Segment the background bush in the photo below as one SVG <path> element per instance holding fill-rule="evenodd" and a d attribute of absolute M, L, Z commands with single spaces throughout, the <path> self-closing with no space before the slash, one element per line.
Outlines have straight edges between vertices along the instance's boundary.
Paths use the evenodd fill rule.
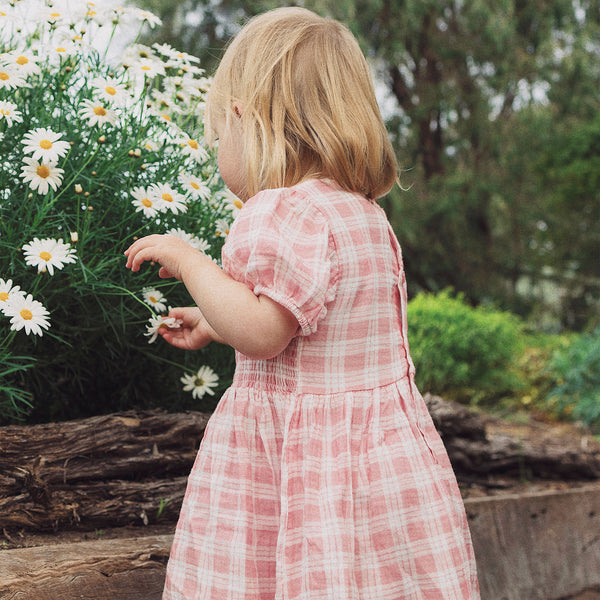
<path fill-rule="evenodd" d="M 555 383 L 548 395 L 548 405 L 552 411 L 557 411 L 575 420 L 580 421 L 600 432 L 600 326 L 593 331 L 573 337 L 571 342 L 566 348 L 556 351 L 552 357 L 547 369 Z"/>
<path fill-rule="evenodd" d="M 483 307 L 474 308 L 466 304 L 461 296 L 453 297 L 447 289 L 439 294 L 419 294 L 408 303 L 408 330 L 410 349 L 416 369 L 416 382 L 422 392 L 431 392 L 447 398 L 475 404 L 489 402 L 503 395 L 513 393 L 524 386 L 524 382 L 517 369 L 517 361 L 524 347 L 523 329 L 519 320 L 511 314 Z"/>

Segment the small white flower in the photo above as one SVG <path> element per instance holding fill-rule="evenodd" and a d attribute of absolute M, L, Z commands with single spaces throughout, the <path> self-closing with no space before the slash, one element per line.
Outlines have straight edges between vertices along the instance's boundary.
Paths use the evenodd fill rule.
<path fill-rule="evenodd" d="M 141 187 L 134 187 L 131 192 L 131 194 L 135 199 L 131 202 L 136 208 L 136 212 L 142 211 L 144 215 L 149 218 L 155 217 L 158 213 L 164 211 L 163 201 L 156 197 L 157 196 L 145 188 Z"/>
<path fill-rule="evenodd" d="M 69 152 L 70 146 L 69 142 L 60 140 L 62 134 L 53 132 L 52 130 L 45 128 L 37 128 L 28 132 L 24 137 L 22 141 L 25 153 L 32 153 L 33 160 L 41 160 L 44 162 L 50 162 L 55 163 Z"/>
<path fill-rule="evenodd" d="M 122 59 L 122 64 L 126 67 L 131 67 L 142 59 L 149 59 L 155 56 L 151 47 L 141 44 L 130 44 L 125 49 Z"/>
<path fill-rule="evenodd" d="M 152 29 L 158 25 L 162 25 L 162 22 L 160 18 L 154 14 L 146 10 L 138 9 L 133 9 L 132 14 L 138 19 L 148 24 Z"/>
<path fill-rule="evenodd" d="M 129 93 L 125 85 L 112 77 L 105 78 L 99 77 L 94 79 L 92 83 L 95 90 L 102 100 L 110 103 L 114 103 L 120 106 L 124 105 L 129 98 Z"/>
<path fill-rule="evenodd" d="M 180 379 L 184 385 L 183 390 L 192 392 L 192 396 L 197 399 L 201 399 L 205 394 L 214 395 L 214 390 L 212 389 L 218 385 L 219 376 L 208 366 L 204 365 L 198 371 L 195 375 L 187 374 Z"/>
<path fill-rule="evenodd" d="M 12 296 L 3 311 L 6 316 L 10 317 L 11 326 L 11 330 L 19 331 L 24 328 L 27 335 L 31 333 L 42 336 L 43 332 L 42 329 L 48 329 L 50 325 L 48 317 L 49 313 L 41 303 L 33 299 L 31 294 L 25 295 L 16 295 Z"/>
<path fill-rule="evenodd" d="M 198 177 L 188 173 L 184 172 L 179 175 L 178 179 L 180 183 L 194 198 L 198 198 L 206 200 L 211 196 L 211 189 Z"/>
<path fill-rule="evenodd" d="M 78 45 L 69 40 L 55 40 L 44 47 L 44 50 L 50 58 L 55 60 L 77 55 L 79 51 Z"/>
<path fill-rule="evenodd" d="M 177 50 L 173 48 L 167 44 L 160 44 L 156 43 L 152 45 L 154 49 L 164 56 L 174 61 L 188 62 L 193 63 L 199 63 L 199 58 L 195 56 Z"/>
<path fill-rule="evenodd" d="M 207 241 L 192 234 L 186 232 L 180 228 L 174 228 L 167 231 L 168 234 L 179 238 L 183 240 L 194 248 L 201 252 L 206 253 L 210 249 L 210 245 Z"/>
<path fill-rule="evenodd" d="M 8 306 L 8 302 L 13 298 L 17 296 L 21 297 L 21 298 L 25 296 L 25 292 L 21 291 L 19 286 L 13 286 L 12 279 L 4 280 L 0 278 L 0 312 L 4 313 L 4 309 Z"/>
<path fill-rule="evenodd" d="M 160 313 L 165 311 L 167 307 L 165 302 L 166 298 L 160 291 L 153 288 L 145 288 L 141 291 L 145 302 L 150 306 L 157 312 Z"/>
<path fill-rule="evenodd" d="M 232 193 L 227 190 L 223 195 L 224 205 L 227 210 L 231 211 L 232 216 L 235 220 L 235 218 L 241 210 L 243 206 L 243 202 L 236 196 Z"/>
<path fill-rule="evenodd" d="M 64 171 L 51 162 L 39 162 L 29 157 L 25 157 L 22 161 L 26 164 L 21 168 L 22 172 L 20 176 L 25 182 L 29 182 L 29 187 L 34 190 L 43 195 L 47 194 L 50 186 L 55 191 L 62 182 L 62 175 Z"/>
<path fill-rule="evenodd" d="M 153 78 L 159 75 L 165 75 L 165 72 L 163 64 L 155 59 L 149 58 L 142 58 L 130 65 L 130 68 L 134 73 L 143 75 L 145 77 Z"/>
<path fill-rule="evenodd" d="M 29 87 L 29 85 L 26 81 L 25 77 L 12 66 L 0 66 L 0 89 L 6 89 L 10 90 L 23 87 Z"/>
<path fill-rule="evenodd" d="M 215 237 L 227 237 L 229 233 L 230 227 L 230 222 L 226 219 L 222 218 L 216 220 L 215 225 Z"/>
<path fill-rule="evenodd" d="M 17 73 L 26 76 L 31 74 L 36 75 L 41 73 L 41 70 L 37 63 L 37 57 L 30 51 L 25 50 L 21 51 L 17 51 L 9 52 L 3 55 L 0 60 L 1 64 L 5 66 L 11 66 L 15 68 Z"/>
<path fill-rule="evenodd" d="M 175 141 L 181 146 L 183 153 L 195 159 L 198 163 L 202 164 L 208 159 L 209 155 L 205 147 L 197 141 L 191 138 L 186 134 Z"/>
<path fill-rule="evenodd" d="M 150 186 L 150 193 L 163 202 L 161 209 L 164 213 L 167 209 L 175 214 L 179 214 L 181 212 L 186 212 L 187 209 L 185 196 L 175 190 L 167 184 L 159 184 L 155 183 Z"/>
<path fill-rule="evenodd" d="M 161 328 L 167 328 L 171 329 L 180 327 L 183 322 L 182 320 L 160 315 L 150 317 L 149 324 L 145 326 L 147 330 L 145 334 L 143 334 L 150 338 L 147 343 L 153 343 L 158 338 L 158 330 Z"/>
<path fill-rule="evenodd" d="M 79 110 L 79 115 L 83 118 L 88 119 L 89 126 L 102 125 L 107 123 L 114 125 L 116 121 L 117 115 L 113 109 L 105 107 L 102 102 L 94 101 L 85 98 L 82 102 L 84 107 Z"/>
<path fill-rule="evenodd" d="M 59 240 L 49 238 L 43 239 L 34 238 L 32 242 L 23 246 L 23 251 L 25 255 L 25 261 L 27 265 L 37 267 L 39 272 L 47 272 L 52 276 L 54 273 L 54 268 L 61 270 L 65 264 L 76 262 L 76 251 L 69 244 Z"/>
<path fill-rule="evenodd" d="M 144 142 L 143 143 L 143 148 L 146 148 L 145 149 L 153 152 L 157 152 L 159 149 L 159 144 L 154 141 L 150 139 L 149 139 Z"/>
<path fill-rule="evenodd" d="M 4 119 L 7 123 L 10 128 L 13 123 L 22 122 L 23 120 L 21 112 L 17 109 L 18 105 L 8 101 L 0 101 L 0 120 Z"/>

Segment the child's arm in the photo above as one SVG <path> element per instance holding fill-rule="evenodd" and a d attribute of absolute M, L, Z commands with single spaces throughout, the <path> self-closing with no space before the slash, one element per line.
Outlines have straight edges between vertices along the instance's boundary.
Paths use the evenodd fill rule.
<path fill-rule="evenodd" d="M 221 341 L 230 345 L 247 356 L 257 359 L 266 359 L 277 355 L 288 345 L 298 329 L 298 322 L 290 311 L 264 295 L 257 296 L 246 285 L 231 278 L 208 257 L 204 255 L 179 238 L 168 235 L 151 235 L 136 241 L 125 252 L 127 259 L 126 266 L 137 272 L 144 261 L 154 261 L 161 264 L 160 277 L 174 277 L 183 281 L 207 322 Z"/>

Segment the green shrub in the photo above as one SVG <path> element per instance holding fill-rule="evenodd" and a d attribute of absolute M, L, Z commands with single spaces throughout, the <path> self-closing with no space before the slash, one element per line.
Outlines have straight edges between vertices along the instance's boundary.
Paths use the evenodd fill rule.
<path fill-rule="evenodd" d="M 439 394 L 449 399 L 474 403 L 489 402 L 503 395 L 513 392 L 522 386 L 523 382 L 517 371 L 516 362 L 523 348 L 523 333 L 520 321 L 513 315 L 483 307 L 474 308 L 466 304 L 461 296 L 452 297 L 448 290 L 437 294 L 420 294 L 408 303 L 408 333 L 411 353 L 416 369 L 416 381 L 421 391 Z"/>
<path fill-rule="evenodd" d="M 592 332 L 575 337 L 567 347 L 554 353 L 549 365 L 549 371 L 552 377 L 556 380 L 556 384 L 548 395 L 548 403 L 551 410 L 557 410 L 572 419 L 580 421 L 598 430 L 600 429 L 600 326 Z"/>
<path fill-rule="evenodd" d="M 36 11 L 30 2 L 27 10 L 14 7 L 9 25 L 0 31 L 0 424 L 28 413 L 30 420 L 73 418 L 113 410 L 162 406 L 169 409 L 210 408 L 214 400 L 208 397 L 228 385 L 232 371 L 232 351 L 216 345 L 199 353 L 185 353 L 159 341 L 149 346 L 148 326 L 157 326 L 168 307 L 193 303 L 181 282 L 157 278 L 157 269 L 149 266 L 134 275 L 125 269 L 123 252 L 135 238 L 151 233 L 174 232 L 217 260 L 236 207 L 220 179 L 214 158 L 204 146 L 202 116 L 208 82 L 193 58 L 164 45 L 149 47 L 134 44 L 128 47 L 121 62 L 108 65 L 106 48 L 99 49 L 91 43 L 105 32 L 117 40 L 119 22 L 137 17 L 140 27 L 156 22 L 152 14 L 131 8 L 92 8 L 83 0 L 52 14 L 41 0 Z M 217 388 L 212 374 L 202 387 L 193 375 L 206 365 L 220 375 Z"/>

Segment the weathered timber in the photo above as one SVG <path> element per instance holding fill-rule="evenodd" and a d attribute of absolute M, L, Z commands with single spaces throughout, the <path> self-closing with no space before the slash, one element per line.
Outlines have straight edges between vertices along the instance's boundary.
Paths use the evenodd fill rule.
<path fill-rule="evenodd" d="M 39 530 L 77 528 L 87 530 L 120 525 L 156 523 L 158 519 L 174 521 L 181 505 L 187 476 L 192 465 L 209 416 L 201 413 L 168 414 L 157 410 L 138 413 L 128 412 L 69 422 L 29 426 L 12 426 L 0 428 L 0 530 L 31 529 Z M 426 400 L 434 422 L 442 437 L 459 480 L 484 482 L 495 475 L 530 479 L 594 480 L 600 478 L 600 444 L 584 449 L 576 441 L 524 440 L 509 436 L 486 434 L 486 421 L 465 407 L 427 394 Z"/>
<path fill-rule="evenodd" d="M 172 539 L 170 535 L 160 536 L 99 540 L 5 551 L 0 552 L 0 600 L 96 600 L 103 599 L 134 600 L 160 600 L 165 574 L 165 568 Z"/>

